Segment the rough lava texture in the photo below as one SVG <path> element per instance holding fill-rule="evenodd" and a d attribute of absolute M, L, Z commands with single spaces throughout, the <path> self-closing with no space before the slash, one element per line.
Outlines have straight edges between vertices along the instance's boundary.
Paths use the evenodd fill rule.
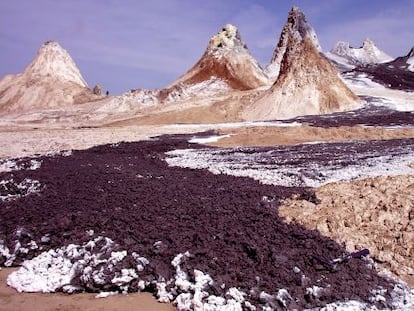
<path fill-rule="evenodd" d="M 238 29 L 231 24 L 227 24 L 215 35 L 211 39 L 205 52 L 199 61 L 185 74 L 177 80 L 172 83 L 167 89 L 173 89 L 179 85 L 195 85 L 212 80 L 219 80 L 226 83 L 230 89 L 237 90 L 248 90 L 258 88 L 268 84 L 268 79 L 259 64 L 250 54 L 245 43 L 242 40 Z M 223 91 L 228 91 L 225 87 Z"/>
<path fill-rule="evenodd" d="M 70 55 L 56 42 L 47 40 L 39 50 L 35 58 L 23 72 L 19 74 L 5 76 L 0 82 L 0 114 L 15 112 L 19 113 L 24 112 L 38 108 L 56 108 L 91 101 L 99 97 L 93 94 L 84 80 Z"/>
<path fill-rule="evenodd" d="M 264 185 L 251 179 L 168 166 L 164 159 L 166 151 L 198 146 L 179 136 L 158 138 L 150 141 L 99 146 L 63 157 L 59 155 L 38 158 L 42 165 L 30 171 L 20 170 L 0 173 L 1 180 L 12 178 L 17 182 L 26 178 L 37 179 L 42 187 L 41 191 L 0 203 L 0 259 L 3 266 L 17 265 L 28 259 L 21 269 L 7 278 L 10 284 L 22 290 L 28 290 L 36 285 L 38 291 L 62 291 L 85 290 L 95 292 L 118 292 L 151 291 L 163 302 L 173 301 L 179 310 L 199 309 L 214 310 L 285 310 L 315 308 L 351 300 L 366 306 L 392 309 L 397 301 L 408 311 L 406 299 L 410 292 L 403 286 L 378 274 L 369 260 L 360 257 L 341 263 L 334 269 L 324 266 L 323 258 L 331 259 L 343 256 L 346 251 L 332 240 L 324 237 L 317 232 L 283 222 L 277 212 L 279 201 L 294 194 L 312 201 L 314 195 L 306 188 L 292 188 Z"/>
<path fill-rule="evenodd" d="M 354 109 L 360 106 L 360 100 L 342 81 L 333 65 L 324 57 L 320 54 L 317 48 L 311 40 L 307 37 L 302 39 L 293 37 L 283 57 L 280 74 L 272 87 L 261 95 L 257 101 L 247 107 L 241 116 L 247 121 L 285 119 L 305 115 L 317 115 Z"/>
<path fill-rule="evenodd" d="M 280 68 L 283 57 L 289 45 L 290 46 L 296 44 L 301 41 L 305 38 L 309 38 L 318 51 L 321 51 L 321 49 L 316 33 L 311 25 L 307 22 L 306 17 L 303 12 L 302 13 L 298 7 L 293 7 L 288 16 L 288 20 L 284 27 L 282 31 L 277 45 L 275 49 L 271 60 L 269 64 L 265 69 L 266 74 L 267 74 L 272 82 L 276 81 L 280 71 Z"/>
<path fill-rule="evenodd" d="M 383 63 L 388 62 L 393 60 L 393 58 L 381 50 L 375 45 L 373 41 L 368 38 L 363 42 L 362 47 L 358 48 L 351 47 L 349 42 L 340 41 L 333 47 L 331 51 L 325 54 L 333 63 L 341 68 L 345 67 L 346 68 L 350 69 L 363 65 Z"/>
<path fill-rule="evenodd" d="M 378 64 L 374 64 L 366 66 L 359 66 L 352 71 L 357 74 L 362 73 L 367 73 L 371 78 L 373 80 L 389 88 L 400 90 L 410 91 L 413 92 L 414 90 L 414 46 L 405 56 L 399 57 L 392 61 L 384 63 Z"/>

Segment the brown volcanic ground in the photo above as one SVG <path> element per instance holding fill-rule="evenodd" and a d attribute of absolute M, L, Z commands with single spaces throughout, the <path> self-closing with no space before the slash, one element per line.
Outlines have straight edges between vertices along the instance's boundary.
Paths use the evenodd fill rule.
<path fill-rule="evenodd" d="M 317 189 L 316 194 L 321 203 L 316 204 L 299 200 L 287 200 L 279 210 L 281 215 L 290 223 L 300 223 L 311 229 L 318 229 L 321 233 L 331 237 L 345 245 L 349 251 L 367 247 L 371 250 L 374 259 L 382 268 L 390 271 L 395 275 L 414 286 L 414 175 L 406 176 L 380 177 L 344 183 L 337 183 L 329 184 Z"/>
<path fill-rule="evenodd" d="M 323 128 L 304 125 L 303 126 L 283 127 L 250 127 L 231 129 L 222 129 L 218 131 L 221 134 L 231 136 L 224 137 L 216 142 L 209 143 L 209 145 L 223 147 L 227 147 L 244 146 L 242 147 L 255 146 L 284 145 L 297 144 L 316 141 L 323 142 L 358 140 L 386 139 L 405 138 L 414 138 L 414 128 L 400 129 L 386 129 L 373 127 L 353 126 L 345 126 L 329 128 Z"/>

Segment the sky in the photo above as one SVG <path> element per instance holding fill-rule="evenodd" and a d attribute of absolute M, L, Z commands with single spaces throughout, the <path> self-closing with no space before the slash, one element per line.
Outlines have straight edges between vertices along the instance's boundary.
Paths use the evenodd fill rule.
<path fill-rule="evenodd" d="M 309 23 L 314 27 L 324 51 L 329 51 L 338 40 L 350 42 L 351 46 L 359 47 L 368 36 L 378 47 L 393 57 L 405 55 L 414 44 L 414 0 L 379 0 L 371 1 L 349 0 L 299 0 L 295 1 L 261 0 L 122 0 L 0 0 L 0 78 L 8 74 L 21 72 L 32 61 L 41 45 L 48 40 L 55 40 L 71 55 L 90 87 L 99 84 L 112 94 L 120 94 L 131 89 L 144 88 L 152 89 L 165 87 L 193 66 L 206 50 L 209 39 L 229 22 L 237 26 L 252 55 L 264 66 L 269 62 L 290 9 L 294 5 L 298 6 L 305 14 Z"/>

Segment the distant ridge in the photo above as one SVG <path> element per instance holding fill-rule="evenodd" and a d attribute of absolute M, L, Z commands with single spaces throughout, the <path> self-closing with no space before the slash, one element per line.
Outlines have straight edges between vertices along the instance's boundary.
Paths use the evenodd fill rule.
<path fill-rule="evenodd" d="M 337 65 L 341 66 L 348 69 L 351 69 L 357 66 L 375 64 L 387 62 L 393 60 L 393 58 L 378 48 L 373 41 L 368 38 L 363 42 L 362 48 L 355 48 L 351 47 L 349 42 L 340 41 L 336 43 L 334 47 L 331 51 L 326 53 L 326 56 Z"/>

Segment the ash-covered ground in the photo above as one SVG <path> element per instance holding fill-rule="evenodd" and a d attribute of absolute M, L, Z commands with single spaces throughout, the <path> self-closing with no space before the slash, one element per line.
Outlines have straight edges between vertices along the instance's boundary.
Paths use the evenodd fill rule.
<path fill-rule="evenodd" d="M 304 309 L 344 306 L 355 306 L 363 308 L 410 309 L 414 303 L 407 287 L 377 273 L 371 260 L 364 258 L 354 258 L 332 267 L 325 262 L 345 255 L 345 249 L 332 240 L 298 225 L 284 223 L 278 214 L 279 201 L 293 195 L 315 202 L 313 191 L 302 184 L 288 187 L 264 184 L 251 178 L 212 173 L 205 169 L 193 169 L 168 166 L 166 152 L 190 149 L 203 152 L 199 145 L 188 143 L 185 136 L 166 136 L 147 141 L 100 146 L 70 153 L 32 159 L 28 158 L 1 164 L 6 168 L 0 174 L 0 264 L 4 266 L 24 265 L 21 269 L 9 276 L 8 283 L 20 291 L 61 291 L 120 292 L 151 291 L 162 301 L 175 303 L 178 309 L 204 308 L 208 310 L 265 310 Z M 325 149 L 331 154 L 333 147 L 337 156 L 328 160 L 333 163 L 338 159 L 338 166 L 352 165 L 356 158 L 345 159 L 351 147 L 357 152 L 386 148 L 387 152 L 395 150 L 390 157 L 412 152 L 413 140 L 397 140 L 381 143 L 340 147 L 333 145 Z M 277 150 L 255 148 L 247 150 L 249 154 L 271 154 L 263 164 L 264 168 L 277 152 L 279 158 L 290 159 L 290 152 L 281 149 Z M 305 153 L 312 155 L 314 163 L 327 164 L 326 155 L 318 144 L 305 146 Z M 207 153 L 219 152 L 211 147 Z"/>

